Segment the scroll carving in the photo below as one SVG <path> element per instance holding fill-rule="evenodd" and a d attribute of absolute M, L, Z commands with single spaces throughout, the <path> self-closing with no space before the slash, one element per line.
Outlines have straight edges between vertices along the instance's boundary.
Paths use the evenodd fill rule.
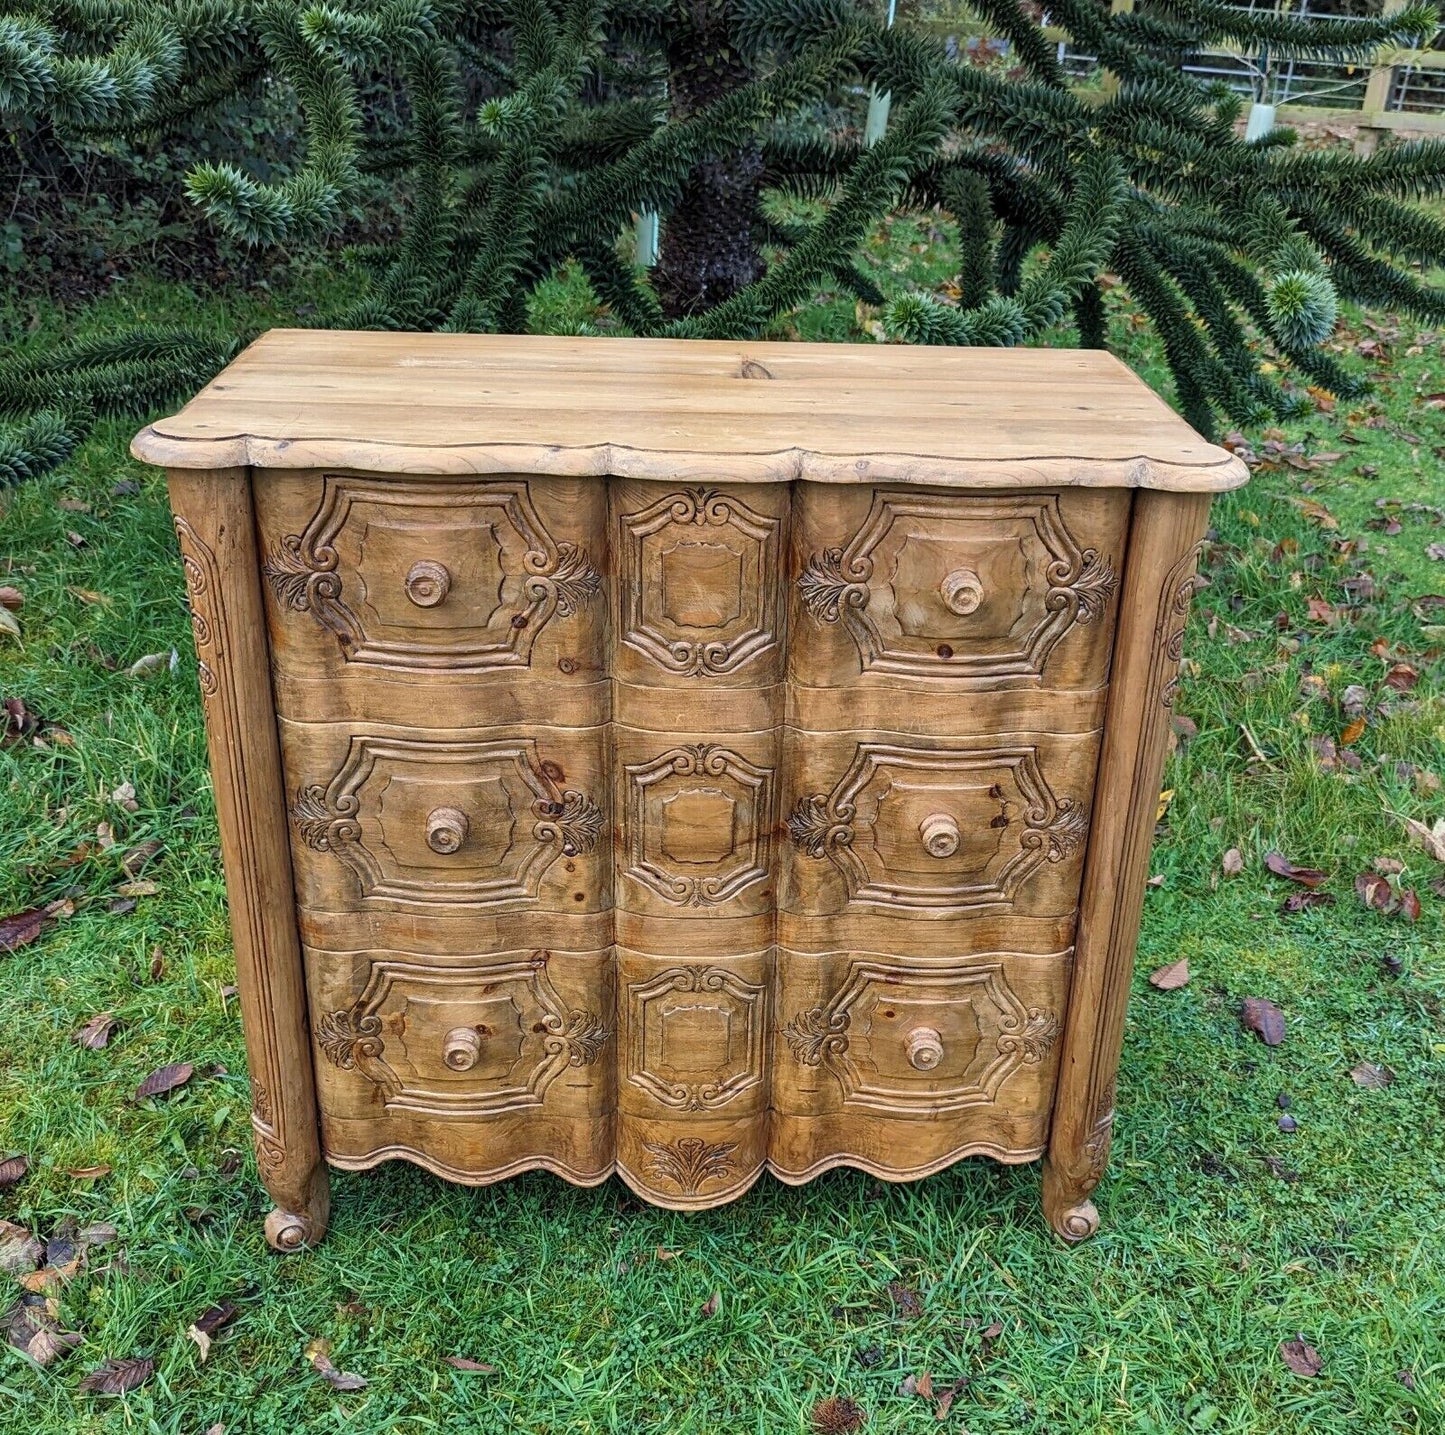
<path fill-rule="evenodd" d="M 597 1011 L 563 1004 L 547 974 L 548 953 L 538 952 L 526 956 L 459 965 L 395 959 L 374 961 L 367 988 L 351 1007 L 325 1012 L 317 1020 L 313 1034 L 322 1056 L 340 1071 L 358 1073 L 382 1090 L 388 1109 L 406 1109 L 433 1116 L 479 1116 L 542 1104 L 547 1088 L 566 1069 L 595 1065 L 614 1030 Z M 446 1039 L 457 1031 L 466 1032 L 481 1058 L 455 1068 L 446 1060 Z M 406 1019 L 414 1004 L 429 1020 Z"/>
<path fill-rule="evenodd" d="M 400 486 L 358 477 L 328 475 L 317 510 L 301 533 L 284 535 L 263 560 L 262 572 L 283 612 L 308 613 L 337 638 L 346 661 L 412 669 L 445 668 L 463 671 L 527 664 L 537 635 L 553 617 L 568 618 L 601 592 L 601 575 L 586 550 L 571 542 L 554 540 L 535 509 L 526 482 L 503 480 L 461 486 L 417 483 Z M 422 545 L 422 562 L 433 577 L 420 604 L 432 613 L 450 614 L 456 602 L 447 568 L 425 553 L 428 541 L 476 539 L 460 548 L 476 564 L 490 558 L 479 586 L 493 589 L 494 602 L 479 605 L 462 600 L 451 622 L 397 634 L 398 620 L 377 622 L 377 594 L 395 585 L 417 604 L 417 586 L 401 587 L 384 559 L 367 560 L 367 535 L 374 527 Z"/>
<path fill-rule="evenodd" d="M 853 763 L 831 792 L 800 796 L 786 822 L 789 837 L 807 858 L 832 861 L 845 878 L 851 900 L 910 908 L 966 908 L 1010 903 L 1020 884 L 1040 865 L 1064 862 L 1081 849 L 1089 829 L 1088 809 L 1076 798 L 1057 796 L 1046 782 L 1035 747 L 931 746 L 918 748 L 868 741 L 858 745 Z M 983 774 L 978 785 L 994 776 L 986 798 L 970 797 L 957 813 L 946 813 L 964 839 L 945 853 L 936 870 L 928 875 L 895 873 L 879 843 L 858 841 L 865 800 L 875 816 L 890 799 L 896 777 L 903 777 L 914 790 L 926 790 L 929 781 L 937 782 L 941 804 L 950 800 L 951 784 L 961 774 Z M 999 834 L 1015 833 L 1012 846 Z"/>
<path fill-rule="evenodd" d="M 699 486 L 669 493 L 639 512 L 621 516 L 621 642 L 677 676 L 704 678 L 732 673 L 780 645 L 781 520 L 755 511 L 737 495 Z M 710 596 L 705 608 L 694 601 L 699 590 Z M 680 594 L 669 591 L 676 581 Z"/>

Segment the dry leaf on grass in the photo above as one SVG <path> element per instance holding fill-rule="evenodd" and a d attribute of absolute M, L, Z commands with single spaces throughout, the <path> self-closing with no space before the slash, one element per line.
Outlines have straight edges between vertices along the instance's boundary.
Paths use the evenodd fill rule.
<path fill-rule="evenodd" d="M 323 1338 L 317 1338 L 306 1347 L 306 1355 L 315 1372 L 334 1389 L 342 1393 L 358 1391 L 367 1387 L 367 1381 L 359 1375 L 339 1370 L 329 1358 L 330 1342 Z"/>
<path fill-rule="evenodd" d="M 113 1169 L 111 1165 L 102 1163 L 91 1166 L 67 1169 L 67 1175 L 76 1180 L 92 1180 L 99 1179 L 111 1173 Z"/>
<path fill-rule="evenodd" d="M 1298 1375 L 1309 1378 L 1317 1377 L 1322 1369 L 1323 1361 L 1317 1350 L 1301 1339 L 1297 1338 L 1279 1343 L 1280 1356 L 1289 1369 Z"/>
<path fill-rule="evenodd" d="M 167 1093 L 187 1083 L 192 1077 L 194 1070 L 192 1063 L 174 1063 L 157 1069 L 145 1078 L 136 1089 L 134 1099 L 139 1101 Z"/>
<path fill-rule="evenodd" d="M 21 590 L 11 585 L 0 586 L 0 607 L 9 610 L 17 610 L 24 604 L 24 596 Z"/>
<path fill-rule="evenodd" d="M 134 1357 L 118 1360 L 107 1360 L 102 1366 L 88 1374 L 81 1383 L 80 1389 L 86 1392 L 110 1395 L 123 1395 L 138 1388 L 150 1379 L 154 1371 L 154 1361 L 148 1357 Z"/>
<path fill-rule="evenodd" d="M 44 1258 L 44 1246 L 28 1229 L 8 1221 L 0 1220 L 0 1273 L 18 1277 L 33 1271 Z"/>
<path fill-rule="evenodd" d="M 935 1420 L 942 1422 L 947 1418 L 952 1406 L 958 1395 L 962 1393 L 969 1383 L 967 1377 L 960 1377 L 938 1394 L 935 1410 Z"/>
<path fill-rule="evenodd" d="M 1223 854 L 1221 865 L 1223 876 L 1230 877 L 1238 875 L 1243 871 L 1243 857 L 1239 848 L 1231 848 Z"/>
<path fill-rule="evenodd" d="M 1250 997 L 1243 1000 L 1240 1012 L 1240 1023 L 1247 1030 L 1255 1032 L 1263 1043 L 1271 1047 L 1281 1045 L 1285 1035 L 1285 1020 L 1283 1012 L 1276 1004 L 1266 999 Z"/>
<path fill-rule="evenodd" d="M 721 1301 L 720 1292 L 715 1289 L 699 1309 L 699 1315 L 705 1318 L 710 1318 L 718 1313 Z"/>
<path fill-rule="evenodd" d="M 29 1160 L 25 1154 L 15 1154 L 0 1160 L 0 1188 L 12 1186 L 21 1181 L 29 1170 Z"/>
<path fill-rule="evenodd" d="M 1365 1089 L 1383 1089 L 1392 1084 L 1395 1079 L 1395 1072 L 1386 1065 L 1369 1062 L 1360 1062 L 1350 1070 L 1351 1080 L 1358 1086 Z"/>
<path fill-rule="evenodd" d="M 1432 827 L 1414 818 L 1405 818 L 1404 824 L 1410 836 L 1430 858 L 1438 862 L 1445 863 L 1445 818 L 1438 818 Z"/>
<path fill-rule="evenodd" d="M 1315 890 L 1306 890 L 1301 892 L 1292 893 L 1281 902 L 1279 911 L 1286 915 L 1296 913 L 1316 907 L 1336 905 L 1336 897 L 1331 893 Z"/>
<path fill-rule="evenodd" d="M 1190 978 L 1188 959 L 1182 958 L 1174 962 L 1160 967 L 1149 975 L 1148 980 L 1155 988 L 1164 991 L 1171 991 L 1179 989 L 1187 985 Z"/>
<path fill-rule="evenodd" d="M 68 1351 L 80 1345 L 83 1339 L 79 1333 L 62 1329 L 58 1324 L 54 1303 L 42 1296 L 32 1294 L 24 1296 L 0 1318 L 0 1329 L 4 1332 L 6 1343 L 43 1367 L 48 1366 Z"/>
<path fill-rule="evenodd" d="M 102 1050 L 107 1046 L 118 1022 L 111 1012 L 102 1012 L 90 1017 L 84 1025 L 71 1034 L 72 1041 L 88 1050 Z"/>
<path fill-rule="evenodd" d="M 1328 880 L 1328 874 L 1319 869 L 1297 866 L 1278 851 L 1270 851 L 1264 859 L 1266 868 L 1276 875 L 1308 888 L 1317 888 Z"/>
<path fill-rule="evenodd" d="M 443 1362 L 460 1372 L 490 1374 L 495 1373 L 496 1368 L 492 1365 L 461 1356 L 447 1356 Z"/>
<path fill-rule="evenodd" d="M 0 954 L 12 952 L 36 940 L 41 934 L 50 917 L 45 907 L 37 907 L 0 919 Z"/>

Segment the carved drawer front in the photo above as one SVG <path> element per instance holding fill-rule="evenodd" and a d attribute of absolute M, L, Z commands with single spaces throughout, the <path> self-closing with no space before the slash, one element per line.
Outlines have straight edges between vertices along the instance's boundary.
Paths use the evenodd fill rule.
<path fill-rule="evenodd" d="M 651 1200 L 678 1208 L 711 1205 L 741 1193 L 755 1180 L 765 1162 L 772 1053 L 771 1012 L 774 962 L 772 951 L 701 960 L 684 950 L 677 955 L 655 956 L 618 948 L 618 1165 L 628 1184 Z"/>
<path fill-rule="evenodd" d="M 790 730 L 786 734 L 787 809 L 780 905 L 791 912 L 820 916 L 849 913 L 917 919 L 945 919 L 1000 913 L 1031 917 L 1067 915 L 1078 901 L 1100 735 L 1005 734 L 930 739 L 896 734 L 813 734 Z M 915 921 L 908 931 L 926 940 L 928 927 Z"/>
<path fill-rule="evenodd" d="M 791 675 L 799 683 L 821 686 L 920 679 L 974 691 L 1021 685 L 1092 687 L 1105 683 L 1129 508 L 1128 494 L 1117 491 L 962 493 L 912 488 L 853 489 L 804 483 L 797 486 Z"/>
<path fill-rule="evenodd" d="M 563 1166 L 599 1180 L 610 1165 L 616 1034 L 611 953 L 521 951 L 448 958 L 380 951 L 330 952 L 307 948 L 305 956 L 316 1070 L 327 1156 L 340 1165 L 366 1166 L 388 1155 L 405 1155 L 444 1174 L 473 1180 L 492 1179 L 530 1165 Z"/>
<path fill-rule="evenodd" d="M 610 906 L 611 877 L 605 756 L 607 730 L 545 728 L 417 731 L 363 724 L 304 724 L 280 721 L 298 901 L 305 908 L 357 912 L 398 907 L 444 916 L 466 911 L 480 915 L 533 908 L 581 914 Z"/>
<path fill-rule="evenodd" d="M 609 486 L 616 595 L 614 675 L 624 683 L 677 687 L 704 693 L 710 688 L 752 688 L 781 680 L 784 637 L 789 489 L 785 484 L 700 487 L 614 480 Z"/>
<path fill-rule="evenodd" d="M 606 625 L 600 566 L 605 506 L 602 485 L 562 479 L 508 478 L 466 481 L 273 472 L 258 478 L 256 490 L 265 589 L 281 707 L 297 716 L 344 716 L 334 684 L 387 682 L 401 689 L 407 720 L 435 722 L 436 687 L 408 703 L 406 691 L 463 678 L 487 691 L 524 679 L 579 687 L 602 677 Z M 320 679 L 328 686 L 316 692 L 307 687 Z"/>
<path fill-rule="evenodd" d="M 1071 949 L 1038 956 L 1006 951 L 911 960 L 865 952 L 803 953 L 779 951 L 774 1066 L 774 1164 L 786 1178 L 802 1179 L 829 1165 L 853 1162 L 887 1175 L 920 1175 L 974 1149 L 1011 1160 L 1033 1159 L 1045 1144 L 1072 958 Z"/>
<path fill-rule="evenodd" d="M 738 917 L 772 912 L 776 890 L 774 878 L 778 811 L 778 734 L 774 732 L 666 736 L 613 725 L 612 736 L 618 840 L 618 904 L 639 913 L 678 918 Z"/>

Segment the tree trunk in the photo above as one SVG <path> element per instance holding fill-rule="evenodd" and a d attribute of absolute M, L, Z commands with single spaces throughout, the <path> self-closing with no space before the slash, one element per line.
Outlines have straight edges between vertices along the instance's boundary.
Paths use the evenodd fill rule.
<path fill-rule="evenodd" d="M 653 283 L 665 313 L 674 318 L 710 309 L 760 277 L 765 266 L 752 227 L 760 196 L 763 165 L 761 146 L 755 143 L 705 160 L 692 168 L 678 204 L 665 218 Z M 670 111 L 673 118 L 684 118 L 750 82 L 752 74 L 732 42 L 725 5 L 716 0 L 693 0 L 688 24 L 670 26 L 667 44 Z"/>

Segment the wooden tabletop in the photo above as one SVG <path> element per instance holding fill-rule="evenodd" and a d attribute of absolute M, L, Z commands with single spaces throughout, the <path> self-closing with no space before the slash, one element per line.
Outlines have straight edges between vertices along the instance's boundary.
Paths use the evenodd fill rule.
<path fill-rule="evenodd" d="M 1120 361 L 1101 351 L 361 332 L 274 329 L 255 342 L 176 415 L 143 429 L 131 446 L 137 458 L 174 469 L 343 467 L 373 471 L 455 474 L 510 472 L 717 481 L 905 482 L 1004 488 L 1050 484 L 1211 491 L 1240 487 L 1249 477 L 1243 461 L 1206 442 Z"/>

